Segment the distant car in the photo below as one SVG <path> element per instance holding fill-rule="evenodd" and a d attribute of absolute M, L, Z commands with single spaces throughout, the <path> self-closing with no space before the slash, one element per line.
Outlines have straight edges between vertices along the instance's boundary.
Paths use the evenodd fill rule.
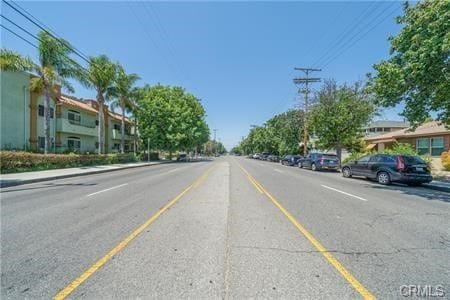
<path fill-rule="evenodd" d="M 393 182 L 405 183 L 411 186 L 417 186 L 423 183 L 428 183 L 433 180 L 428 166 L 419 156 L 405 155 L 379 154 L 368 155 L 343 165 L 342 170 L 342 175 L 347 178 L 354 176 L 363 176 L 370 179 L 376 179 L 380 184 L 387 185 Z"/>
<path fill-rule="evenodd" d="M 187 162 L 190 161 L 190 157 L 186 154 L 179 154 L 177 157 L 177 161 L 183 162 Z"/>
<path fill-rule="evenodd" d="M 303 157 L 299 155 L 285 155 L 281 160 L 281 164 L 283 165 L 294 166 L 298 164 L 299 162 Z"/>
<path fill-rule="evenodd" d="M 270 154 L 271 153 L 263 152 L 260 157 L 260 159 L 265 161 L 268 160 L 268 157 Z"/>
<path fill-rule="evenodd" d="M 280 160 L 278 156 L 276 155 L 269 155 L 267 159 L 268 161 L 273 162 L 279 162 Z"/>
<path fill-rule="evenodd" d="M 333 154 L 323 153 L 310 153 L 304 158 L 299 162 L 299 168 L 309 168 L 314 171 L 318 171 L 326 169 L 329 170 L 338 170 L 339 166 L 339 161 L 337 155 Z"/>
<path fill-rule="evenodd" d="M 253 158 L 256 159 L 260 159 L 260 154 L 259 153 L 255 153 L 254 155 L 253 153 Z"/>

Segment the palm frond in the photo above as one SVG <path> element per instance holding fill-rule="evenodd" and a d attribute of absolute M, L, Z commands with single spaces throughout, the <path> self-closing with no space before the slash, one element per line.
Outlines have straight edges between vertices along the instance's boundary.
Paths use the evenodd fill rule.
<path fill-rule="evenodd" d="M 0 69 L 3 71 L 10 71 L 14 72 L 21 71 L 34 71 L 38 66 L 33 62 L 31 58 L 25 57 L 14 51 L 2 48 L 0 51 Z"/>

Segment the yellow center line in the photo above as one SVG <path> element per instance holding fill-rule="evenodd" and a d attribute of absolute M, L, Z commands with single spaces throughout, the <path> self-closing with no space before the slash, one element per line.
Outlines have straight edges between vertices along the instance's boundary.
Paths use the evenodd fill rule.
<path fill-rule="evenodd" d="M 256 184 L 259 188 L 272 202 L 289 220 L 307 239 L 326 259 L 357 292 L 365 299 L 375 299 L 375 296 L 362 285 L 340 262 L 296 219 L 291 213 L 284 208 L 276 198 L 272 195 L 243 167 L 236 161 L 237 164 L 244 173 L 245 173 L 252 184 Z"/>
<path fill-rule="evenodd" d="M 152 216 L 123 240 L 117 244 L 114 248 L 96 262 L 78 277 L 74 280 L 57 294 L 53 299 L 57 300 L 61 300 L 66 298 L 70 294 L 79 286 L 110 260 L 114 256 L 118 253 L 124 248 L 137 236 L 142 232 L 168 209 L 173 205 L 193 188 L 198 186 L 201 182 L 203 182 L 211 171 L 215 166 L 215 164 L 199 177 L 198 177 L 196 181 L 186 188 L 174 198 L 165 205 L 156 213 Z"/>

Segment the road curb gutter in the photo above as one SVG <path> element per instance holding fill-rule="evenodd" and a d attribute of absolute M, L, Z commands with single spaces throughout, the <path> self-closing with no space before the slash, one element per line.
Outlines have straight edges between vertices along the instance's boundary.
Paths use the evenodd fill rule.
<path fill-rule="evenodd" d="M 78 173 L 62 175 L 58 175 L 49 177 L 40 178 L 24 180 L 8 182 L 0 182 L 0 188 L 3 188 L 28 184 L 46 181 L 48 181 L 76 177 L 87 175 L 91 175 L 104 173 L 122 170 L 142 167 L 146 167 L 159 165 L 163 164 L 174 163 L 171 161 L 160 162 L 156 163 L 146 164 L 131 166 L 127 166 L 113 169 L 99 170 L 91 171 L 83 173 Z"/>

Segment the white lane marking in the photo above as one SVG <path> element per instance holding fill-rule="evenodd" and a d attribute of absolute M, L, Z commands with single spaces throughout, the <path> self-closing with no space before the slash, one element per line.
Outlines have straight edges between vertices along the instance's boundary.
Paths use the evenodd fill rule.
<path fill-rule="evenodd" d="M 278 169 L 274 169 L 274 171 L 281 173 L 285 173 L 283 171 Z"/>
<path fill-rule="evenodd" d="M 367 199 L 351 194 L 334 188 L 324 185 L 320 185 L 323 187 L 340 193 L 356 198 L 363 201 L 368 201 Z"/>
<path fill-rule="evenodd" d="M 167 171 L 167 173 L 170 173 L 175 171 L 179 169 L 180 168 L 177 168 Z"/>
<path fill-rule="evenodd" d="M 86 196 L 88 197 L 104 192 L 115 189 L 120 188 L 120 187 L 128 185 L 128 183 L 124 183 L 126 184 L 123 184 L 113 187 L 106 189 L 96 192 L 89 194 Z"/>

